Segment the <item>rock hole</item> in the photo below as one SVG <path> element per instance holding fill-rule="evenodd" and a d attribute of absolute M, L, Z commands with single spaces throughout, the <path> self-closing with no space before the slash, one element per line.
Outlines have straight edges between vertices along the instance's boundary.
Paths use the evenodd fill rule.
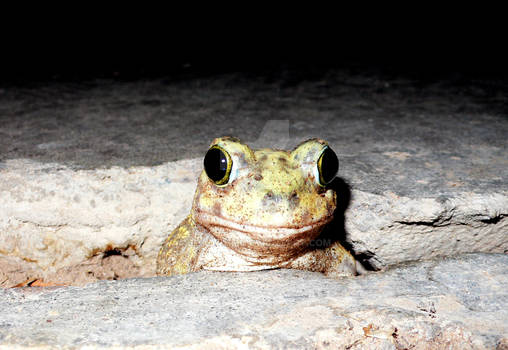
<path fill-rule="evenodd" d="M 363 267 L 368 271 L 378 271 L 379 269 L 374 266 L 371 262 L 371 259 L 376 255 L 370 251 L 366 251 L 364 252 L 354 254 L 355 259 L 362 264 Z"/>
<path fill-rule="evenodd" d="M 104 251 L 103 255 L 103 259 L 109 257 L 109 256 L 118 255 L 123 255 L 121 250 L 118 248 L 114 248 L 109 250 Z"/>

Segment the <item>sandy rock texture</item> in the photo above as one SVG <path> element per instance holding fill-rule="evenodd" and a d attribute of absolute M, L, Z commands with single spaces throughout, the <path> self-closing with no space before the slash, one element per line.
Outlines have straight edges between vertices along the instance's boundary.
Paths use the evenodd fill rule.
<path fill-rule="evenodd" d="M 2 314 L 0 325 L 0 349 L 42 349 L 51 348 L 100 349 L 193 349 L 210 348 L 233 349 L 310 348 L 327 349 L 504 349 L 508 339 L 508 257 L 504 254 L 473 254 L 455 258 L 437 259 L 408 265 L 355 278 L 329 279 L 320 274 L 293 270 L 277 270 L 247 273 L 224 273 L 202 272 L 179 276 L 99 282 L 82 287 L 22 288 L 0 290 L 0 307 Z"/>
<path fill-rule="evenodd" d="M 10 287 L 29 279 L 37 278 L 57 283 L 81 284 L 101 279 L 110 279 L 155 275 L 155 257 L 162 242 L 174 226 L 189 213 L 197 175 L 201 170 L 196 161 L 181 161 L 153 167 L 140 167 L 125 169 L 117 167 L 101 170 L 74 170 L 52 164 L 42 164 L 29 161 L 8 161 L 0 171 L 1 178 L 0 191 L 2 198 L 0 205 L 0 235 L 2 239 L 0 245 L 0 283 Z"/>

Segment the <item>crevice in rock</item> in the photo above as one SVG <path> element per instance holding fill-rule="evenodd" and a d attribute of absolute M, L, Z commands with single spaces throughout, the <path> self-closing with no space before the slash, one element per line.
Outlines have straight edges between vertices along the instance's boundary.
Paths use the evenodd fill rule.
<path fill-rule="evenodd" d="M 503 215 L 500 215 L 486 219 L 479 220 L 482 222 L 488 224 L 496 224 L 503 220 L 505 216 Z"/>
<path fill-rule="evenodd" d="M 505 215 L 501 214 L 493 217 L 489 217 L 485 219 L 481 219 L 475 218 L 477 220 L 470 220 L 473 222 L 457 222 L 450 217 L 443 220 L 440 216 L 431 221 L 411 221 L 397 220 L 393 223 L 410 226 L 418 226 L 437 227 L 441 227 L 451 225 L 471 225 L 474 221 L 479 222 L 486 224 L 497 224 L 506 217 Z"/>
<path fill-rule="evenodd" d="M 375 253 L 374 253 L 370 251 L 365 251 L 357 253 L 355 253 L 351 250 L 352 253 L 357 261 L 368 271 L 379 271 L 380 269 L 373 264 L 373 260 L 371 259 L 375 259 Z"/>
<path fill-rule="evenodd" d="M 408 225 L 425 226 L 429 226 L 431 227 L 439 225 L 436 225 L 437 221 L 430 221 L 432 222 L 424 221 L 396 221 L 394 222 L 400 224 L 404 225 Z"/>
<path fill-rule="evenodd" d="M 451 224 L 452 224 L 452 215 L 451 213 L 448 215 L 441 215 L 436 217 L 432 220 L 425 221 L 423 220 L 417 220 L 413 221 L 409 220 L 405 221 L 406 220 L 395 220 L 394 223 L 403 225 L 412 226 L 419 226 L 436 227 L 440 227 L 447 226 Z"/>

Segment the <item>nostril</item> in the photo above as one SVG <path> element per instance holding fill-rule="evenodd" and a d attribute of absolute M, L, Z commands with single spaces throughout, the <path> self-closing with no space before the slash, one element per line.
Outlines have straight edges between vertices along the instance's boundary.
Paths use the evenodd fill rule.
<path fill-rule="evenodd" d="M 289 205 L 293 207 L 294 209 L 299 203 L 299 197 L 296 191 L 294 189 L 289 196 Z"/>
<path fill-rule="evenodd" d="M 260 174 L 256 174 L 254 177 L 255 180 L 257 181 L 261 181 L 263 178 L 264 177 Z"/>
<path fill-rule="evenodd" d="M 273 196 L 273 192 L 272 191 L 268 191 L 265 195 L 266 198 L 272 198 Z"/>

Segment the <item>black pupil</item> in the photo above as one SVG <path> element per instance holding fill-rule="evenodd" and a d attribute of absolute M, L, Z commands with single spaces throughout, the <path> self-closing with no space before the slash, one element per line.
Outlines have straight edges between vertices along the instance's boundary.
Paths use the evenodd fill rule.
<path fill-rule="evenodd" d="M 322 154 L 321 167 L 321 176 L 325 183 L 328 183 L 333 180 L 338 170 L 339 166 L 339 162 L 337 157 L 334 151 L 327 147 Z"/>
<path fill-rule="evenodd" d="M 204 160 L 204 168 L 206 172 L 208 177 L 212 180 L 216 182 L 222 180 L 226 174 L 227 170 L 227 158 L 225 154 L 221 150 L 217 148 L 211 148 L 206 154 Z"/>

